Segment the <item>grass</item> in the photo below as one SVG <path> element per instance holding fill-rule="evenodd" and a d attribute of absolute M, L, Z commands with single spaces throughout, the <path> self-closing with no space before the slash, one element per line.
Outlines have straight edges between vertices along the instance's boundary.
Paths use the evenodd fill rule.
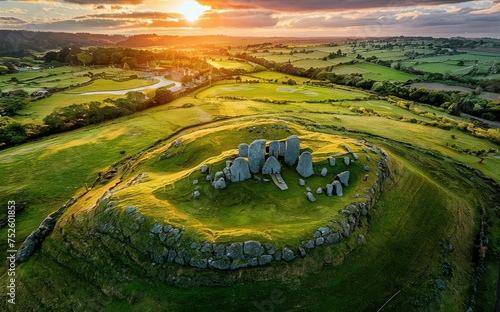
<path fill-rule="evenodd" d="M 128 89 L 144 87 L 156 84 L 159 80 L 141 80 L 137 79 L 120 82 L 104 79 L 97 79 L 92 84 L 78 88 L 68 91 L 68 93 L 81 93 L 92 92 L 113 91 L 126 90 Z"/>
<path fill-rule="evenodd" d="M 207 60 L 208 63 L 217 68 L 228 68 L 239 69 L 243 69 L 247 71 L 252 71 L 255 67 L 249 64 L 244 60 L 235 59 L 229 60 L 227 57 L 217 56 L 212 60 Z"/>
<path fill-rule="evenodd" d="M 264 83 L 252 84 L 241 84 L 236 84 L 220 85 L 201 92 L 197 96 L 202 99 L 205 98 L 225 96 L 245 97 L 251 99 L 285 101 L 313 101 L 336 100 L 351 100 L 359 98 L 365 98 L 367 94 L 339 89 L 334 89 L 317 87 L 305 85 L 300 85 L 268 84 Z"/>
<path fill-rule="evenodd" d="M 416 76 L 394 69 L 379 65 L 370 63 L 360 63 L 353 65 L 353 67 L 368 71 L 370 73 L 364 73 L 363 77 L 367 79 L 371 79 L 379 81 L 384 81 L 388 80 L 393 81 L 400 81 L 404 82 L 415 78 Z"/>

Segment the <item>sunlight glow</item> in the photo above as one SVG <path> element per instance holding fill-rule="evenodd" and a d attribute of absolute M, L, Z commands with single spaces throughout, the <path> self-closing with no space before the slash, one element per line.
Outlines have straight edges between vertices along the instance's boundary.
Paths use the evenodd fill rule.
<path fill-rule="evenodd" d="M 195 21 L 205 12 L 211 8 L 208 6 L 202 5 L 195 1 L 183 1 L 179 7 L 178 7 L 177 11 L 184 16 L 184 18 L 190 22 L 194 22 Z"/>

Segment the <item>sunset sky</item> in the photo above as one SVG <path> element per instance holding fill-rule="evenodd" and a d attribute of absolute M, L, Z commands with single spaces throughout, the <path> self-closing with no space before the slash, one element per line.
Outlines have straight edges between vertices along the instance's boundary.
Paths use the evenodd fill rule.
<path fill-rule="evenodd" d="M 112 34 L 126 34 L 149 33 L 187 35 L 216 34 L 246 36 L 349 36 L 364 37 L 371 36 L 404 35 L 487 37 L 500 37 L 500 0 L 480 1 L 418 0 L 377 0 L 373 1 L 353 0 L 209 0 L 188 1 L 168 0 L 34 0 L 12 1 L 0 0 L 0 29 L 19 29 L 42 31 L 86 32 Z"/>

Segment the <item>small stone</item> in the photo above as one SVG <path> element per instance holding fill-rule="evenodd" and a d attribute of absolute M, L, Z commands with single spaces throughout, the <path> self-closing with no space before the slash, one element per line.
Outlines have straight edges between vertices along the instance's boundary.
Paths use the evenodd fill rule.
<path fill-rule="evenodd" d="M 324 177 L 326 176 L 328 172 L 327 168 L 322 168 L 321 172 L 321 176 Z"/>
<path fill-rule="evenodd" d="M 366 157 L 367 161 L 370 161 L 371 159 L 371 158 L 368 154 Z"/>
<path fill-rule="evenodd" d="M 307 192 L 306 196 L 309 201 L 311 202 L 315 202 L 316 200 L 316 199 L 311 192 Z"/>
<path fill-rule="evenodd" d="M 307 249 L 311 249 L 315 248 L 315 241 L 311 240 L 310 240 L 304 245 Z"/>
<path fill-rule="evenodd" d="M 365 244 L 365 238 L 363 234 L 359 234 L 357 238 L 358 245 L 359 244 Z"/>
<path fill-rule="evenodd" d="M 298 247 L 299 252 L 301 257 L 304 258 L 306 257 L 306 252 L 304 248 L 300 247 Z"/>
<path fill-rule="evenodd" d="M 194 250 L 198 248 L 198 244 L 195 242 L 194 242 L 190 244 L 190 248 Z"/>
<path fill-rule="evenodd" d="M 331 157 L 328 158 L 328 159 L 330 166 L 333 166 L 331 167 L 335 166 L 336 162 L 335 158 Z"/>
<path fill-rule="evenodd" d="M 299 185 L 301 186 L 305 186 L 305 181 L 303 179 L 299 179 Z"/>
<path fill-rule="evenodd" d="M 231 262 L 230 261 L 228 258 L 222 258 L 224 259 L 213 260 L 209 260 L 208 263 L 209 267 L 215 269 L 224 270 L 228 270 L 230 267 Z"/>
<path fill-rule="evenodd" d="M 133 206 L 128 206 L 125 210 L 125 212 L 129 215 L 130 215 L 136 212 L 138 210 Z"/>
<path fill-rule="evenodd" d="M 150 232 L 154 234 L 159 234 L 162 230 L 162 226 L 156 223 L 155 223 L 151 229 Z"/>
<path fill-rule="evenodd" d="M 191 258 L 189 263 L 191 266 L 196 267 L 202 269 L 207 268 L 208 263 L 207 260 L 208 259 L 203 259 Z"/>
<path fill-rule="evenodd" d="M 316 240 L 316 246 L 320 246 L 324 244 L 324 240 L 325 241 L 323 237 L 318 237 Z"/>
<path fill-rule="evenodd" d="M 212 180 L 212 176 L 211 175 L 207 175 L 206 177 L 206 181 L 210 182 Z"/>
<path fill-rule="evenodd" d="M 444 281 L 441 279 L 436 279 L 435 282 L 438 289 L 443 290 L 446 288 Z"/>
<path fill-rule="evenodd" d="M 249 146 L 247 144 L 243 143 L 238 146 L 238 153 L 239 157 L 248 157 L 248 152 Z"/>
<path fill-rule="evenodd" d="M 344 158 L 344 163 L 345 165 L 349 166 L 351 162 L 349 157 L 347 156 L 345 157 Z"/>
<path fill-rule="evenodd" d="M 364 165 L 362 169 L 364 170 L 362 171 L 369 171 L 369 166 L 368 165 Z"/>
<path fill-rule="evenodd" d="M 195 199 L 199 199 L 201 197 L 201 193 L 197 190 L 193 192 L 193 198 Z"/>
<path fill-rule="evenodd" d="M 356 153 L 352 153 L 352 155 L 354 159 L 354 160 L 358 160 L 359 158 L 359 157 Z"/>
<path fill-rule="evenodd" d="M 258 264 L 261 266 L 269 264 L 273 261 L 274 257 L 271 255 L 263 255 L 258 258 Z"/>
<path fill-rule="evenodd" d="M 317 187 L 316 194 L 318 194 L 319 195 L 323 193 L 323 190 L 320 186 L 318 189 Z"/>
<path fill-rule="evenodd" d="M 306 187 L 306 191 L 308 192 L 312 192 L 312 189 L 310 187 Z"/>
<path fill-rule="evenodd" d="M 325 236 L 329 234 L 330 234 L 330 228 L 326 227 L 320 227 L 319 229 L 318 227 L 318 232 L 320 232 L 321 236 Z"/>
<path fill-rule="evenodd" d="M 205 163 L 203 166 L 202 164 L 201 170 L 200 168 L 202 174 L 204 174 L 208 172 L 208 167 Z"/>
<path fill-rule="evenodd" d="M 276 249 L 272 244 L 268 243 L 264 243 L 264 246 L 267 254 L 272 255 L 274 255 L 276 253 Z"/>
<path fill-rule="evenodd" d="M 197 180 L 193 180 L 192 184 L 195 185 L 196 185 L 200 182 Z"/>

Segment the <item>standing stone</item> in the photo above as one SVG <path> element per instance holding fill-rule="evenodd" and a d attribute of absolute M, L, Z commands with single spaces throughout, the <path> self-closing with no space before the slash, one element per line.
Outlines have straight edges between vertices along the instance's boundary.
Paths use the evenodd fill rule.
<path fill-rule="evenodd" d="M 279 152 L 279 142 L 277 141 L 271 141 L 269 145 L 269 155 L 275 158 L 278 158 Z"/>
<path fill-rule="evenodd" d="M 274 156 L 270 156 L 265 163 L 263 168 L 262 170 L 262 174 L 272 174 L 279 173 L 281 169 L 281 166 Z"/>
<path fill-rule="evenodd" d="M 305 181 L 303 179 L 299 179 L 298 184 L 299 182 L 299 186 L 305 186 Z"/>
<path fill-rule="evenodd" d="M 351 153 L 351 151 L 348 145 L 344 145 L 344 146 L 347 151 L 347 152 Z"/>
<path fill-rule="evenodd" d="M 202 165 L 201 169 L 201 173 L 203 174 L 207 173 L 208 169 L 208 167 L 205 163 L 204 165 Z"/>
<path fill-rule="evenodd" d="M 351 162 L 349 157 L 347 156 L 345 157 L 344 158 L 344 163 L 345 165 L 349 166 Z"/>
<path fill-rule="evenodd" d="M 310 152 L 304 152 L 300 155 L 299 162 L 296 169 L 297 171 L 302 177 L 307 178 L 313 175 L 314 175 L 313 165 L 312 160 L 312 156 Z"/>
<path fill-rule="evenodd" d="M 260 173 L 261 169 L 265 162 L 265 152 L 266 140 L 262 139 L 258 140 L 256 140 L 250 144 L 248 154 L 249 163 L 250 171 L 255 174 Z"/>
<path fill-rule="evenodd" d="M 232 161 L 230 160 L 226 160 L 226 168 L 230 168 L 232 163 Z"/>
<path fill-rule="evenodd" d="M 279 142 L 279 155 L 277 156 L 281 157 L 284 157 L 285 155 L 286 148 L 284 140 L 283 142 Z"/>
<path fill-rule="evenodd" d="M 214 188 L 218 190 L 223 189 L 227 187 L 227 185 L 225 181 L 224 177 L 219 178 L 221 179 L 215 181 L 213 184 Z"/>
<path fill-rule="evenodd" d="M 328 172 L 327 168 L 322 168 L 321 172 L 321 176 L 324 177 L 326 176 Z"/>
<path fill-rule="evenodd" d="M 333 166 L 331 167 L 335 166 L 336 162 L 335 158 L 333 157 L 329 157 L 328 159 L 330 166 Z"/>
<path fill-rule="evenodd" d="M 247 180 L 251 178 L 251 173 L 250 173 L 248 164 L 245 158 L 241 157 L 237 157 L 234 161 L 230 168 L 231 176 L 231 181 L 234 182 L 239 182 Z"/>
<path fill-rule="evenodd" d="M 249 147 L 246 143 L 241 143 L 243 144 L 239 144 L 238 149 L 239 158 L 240 157 L 248 157 Z"/>
<path fill-rule="evenodd" d="M 318 194 L 318 195 L 323 193 L 323 190 L 320 186 L 318 189 L 317 187 L 316 194 Z"/>
<path fill-rule="evenodd" d="M 290 166 L 294 166 L 299 158 L 300 150 L 300 140 L 296 135 L 292 135 L 287 138 L 286 144 L 285 159 L 285 163 Z"/>
<path fill-rule="evenodd" d="M 333 196 L 333 185 L 331 184 L 327 184 L 326 187 L 326 195 L 329 196 Z"/>
<path fill-rule="evenodd" d="M 352 153 L 352 155 L 354 159 L 354 160 L 358 160 L 359 158 L 357 154 L 356 153 Z"/>
<path fill-rule="evenodd" d="M 349 171 L 345 171 L 338 174 L 335 179 L 337 180 L 338 179 L 344 186 L 348 186 L 349 176 L 350 178 L 350 173 Z"/>
<path fill-rule="evenodd" d="M 343 196 L 343 189 L 341 183 L 339 181 L 335 180 L 334 182 L 333 180 L 332 186 L 336 187 L 335 188 L 335 191 L 337 196 Z"/>
<path fill-rule="evenodd" d="M 307 192 L 306 197 L 307 195 L 307 199 L 311 202 L 315 202 L 316 200 L 316 199 L 311 192 Z"/>

